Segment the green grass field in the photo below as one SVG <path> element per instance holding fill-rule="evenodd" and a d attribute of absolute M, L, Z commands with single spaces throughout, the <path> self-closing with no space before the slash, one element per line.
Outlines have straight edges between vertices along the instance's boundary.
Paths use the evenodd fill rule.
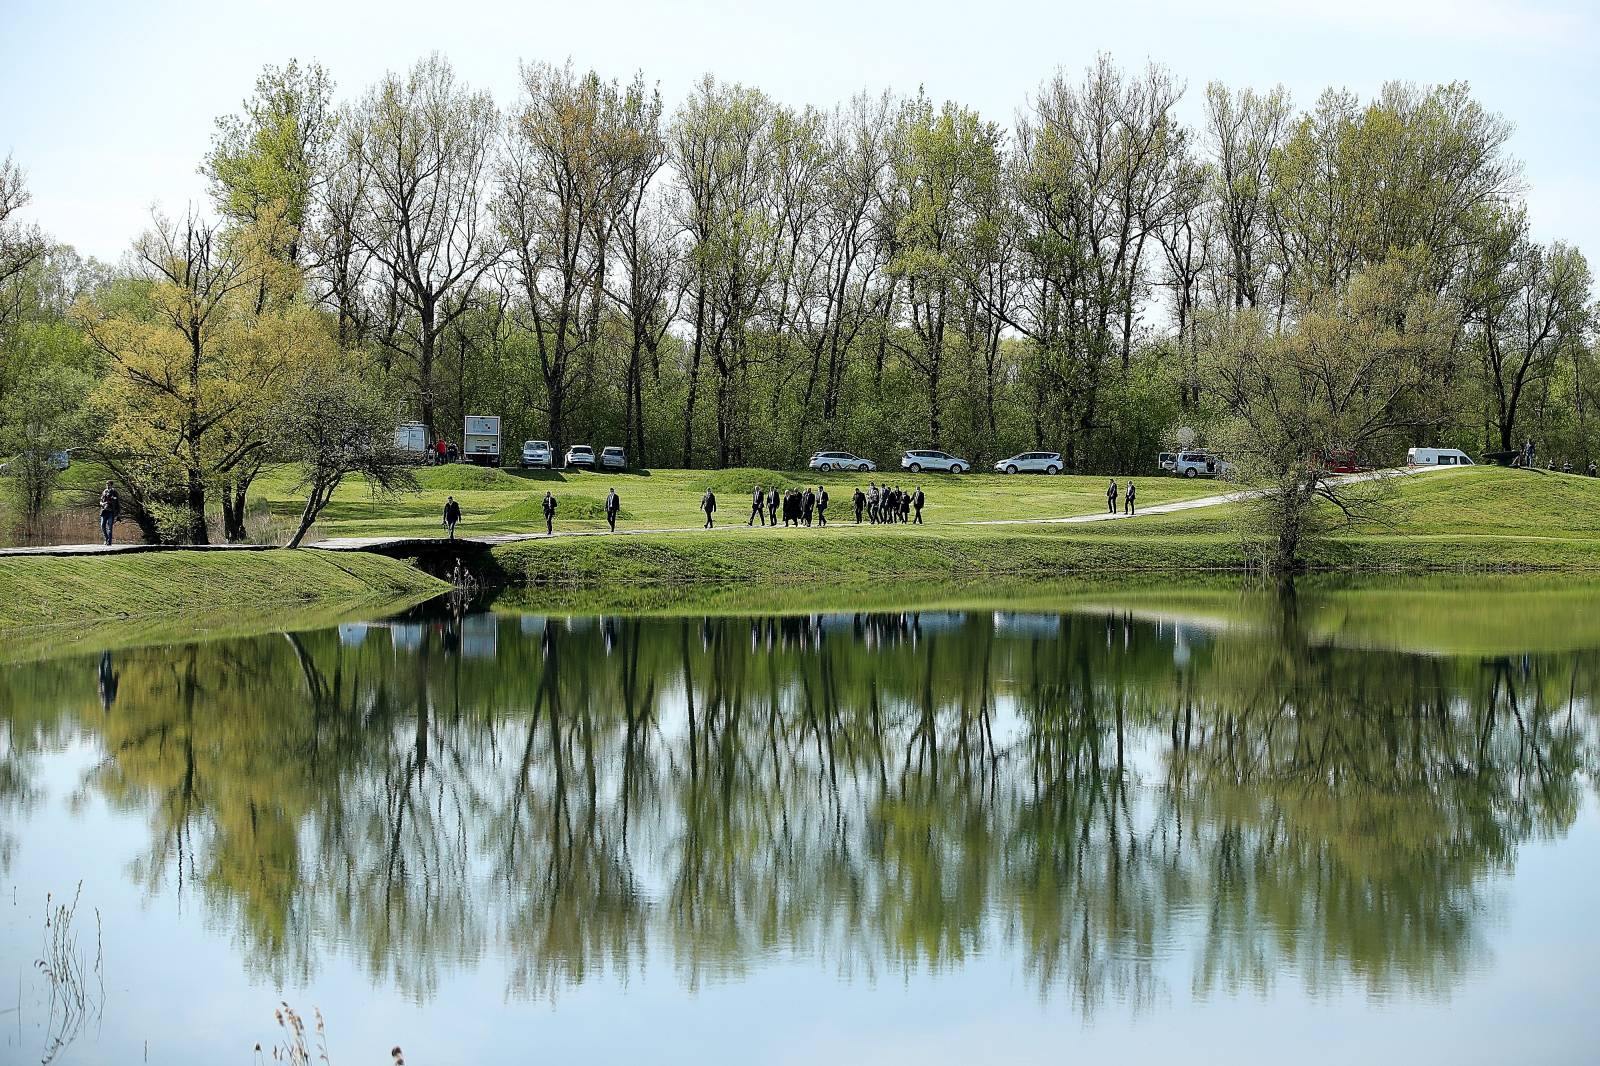
<path fill-rule="evenodd" d="M 1198 573 L 1247 570 L 1251 562 L 1232 505 L 1106 523 L 974 525 L 989 518 L 1045 518 L 1097 512 L 1104 502 L 1099 478 L 968 476 L 923 479 L 930 498 L 926 526 L 855 526 L 841 502 L 828 529 L 747 529 L 747 486 L 779 477 L 764 471 L 673 471 L 614 476 L 511 473 L 454 466 L 422 471 L 422 491 L 397 498 L 370 498 L 354 485 L 342 490 L 323 534 L 442 536 L 432 512 L 453 492 L 467 511 L 464 535 L 536 529 L 538 497 L 551 485 L 563 501 L 561 528 L 602 528 L 601 497 L 615 483 L 624 501 L 624 527 L 698 526 L 695 504 L 709 483 L 724 501 L 719 529 L 528 540 L 495 547 L 480 563 L 489 579 L 570 599 L 567 589 L 612 606 L 669 604 L 685 585 L 722 586 L 721 602 L 770 601 L 814 598 L 808 588 L 873 589 L 892 600 L 903 589 L 957 580 L 980 592 L 1004 587 L 1020 595 L 1031 582 L 1128 572 L 1186 580 Z M 33 627 L 90 619 L 168 616 L 202 611 L 221 616 L 424 595 L 442 586 L 401 562 L 358 553 L 174 552 L 105 557 L 0 559 L 0 624 Z M 1577 476 L 1485 468 L 1400 479 L 1392 485 L 1385 523 L 1346 527 L 1307 551 L 1313 569 L 1389 573 L 1513 570 L 1600 571 L 1600 481 Z M 1216 493 L 1223 485 L 1151 478 L 1140 481 L 1143 505 Z M 295 507 L 285 479 L 258 487 L 276 506 Z M 825 480 L 836 499 L 846 498 L 857 477 L 837 474 Z"/>
<path fill-rule="evenodd" d="M 1240 538 L 1235 507 L 1225 505 L 1128 521 L 1075 525 L 969 525 L 958 519 L 924 526 L 858 527 L 849 522 L 836 529 L 744 530 L 688 532 L 524 542 L 498 547 L 492 553 L 506 580 L 518 583 L 624 586 L 680 582 L 769 580 L 789 582 L 1077 572 L 1164 571 L 1175 574 L 1248 568 L 1252 558 Z M 1348 526 L 1308 550 L 1313 568 L 1393 571 L 1600 568 L 1600 481 L 1576 476 L 1487 469 L 1427 474 L 1395 481 L 1386 505 L 1387 522 Z M 1094 503 L 1085 486 L 1077 490 L 1078 514 Z M 1193 484 L 1152 482 L 1181 494 Z M 995 478 L 1003 492 L 1013 479 Z M 972 505 L 964 498 L 950 509 Z"/>
<path fill-rule="evenodd" d="M 847 518 L 852 490 L 875 480 L 907 488 L 921 484 L 928 500 L 924 521 L 934 524 L 1001 518 L 1050 518 L 1099 512 L 1105 505 L 1105 479 L 1097 477 L 1024 475 L 924 475 L 919 479 L 891 475 L 826 474 L 806 479 L 800 474 L 755 469 L 638 471 L 629 473 L 517 471 L 455 465 L 417 470 L 420 492 L 375 498 L 359 480 L 342 485 L 311 533 L 311 540 L 344 536 L 439 536 L 445 499 L 453 494 L 463 508 L 460 536 L 540 531 L 544 528 L 539 503 L 546 490 L 558 497 L 557 529 L 604 529 L 603 501 L 610 487 L 618 492 L 623 510 L 618 525 L 652 530 L 700 526 L 699 501 L 708 487 L 717 494 L 719 523 L 743 525 L 749 515 L 750 492 L 755 485 L 785 487 L 823 484 L 830 494 L 830 519 L 837 523 Z M 273 515 L 287 523 L 297 518 L 304 503 L 294 492 L 292 472 L 274 469 L 256 480 L 255 493 Z M 1151 477 L 1137 480 L 1140 506 L 1215 494 L 1225 488 L 1214 482 Z"/>

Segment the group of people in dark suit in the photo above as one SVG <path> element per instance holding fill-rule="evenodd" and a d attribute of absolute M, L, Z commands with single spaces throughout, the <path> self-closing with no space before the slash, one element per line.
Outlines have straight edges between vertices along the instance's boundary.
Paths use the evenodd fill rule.
<path fill-rule="evenodd" d="M 777 527 L 781 508 L 783 526 L 826 526 L 830 496 L 824 486 L 789 489 L 780 493 L 777 487 L 766 489 L 758 485 L 752 490 L 750 515 L 746 526 L 759 525 Z"/>
<path fill-rule="evenodd" d="M 919 485 L 909 493 L 897 486 L 877 486 L 874 481 L 865 491 L 858 487 L 853 496 L 856 524 L 860 524 L 864 514 L 870 524 L 884 524 L 899 523 L 922 524 L 922 511 L 927 499 Z"/>

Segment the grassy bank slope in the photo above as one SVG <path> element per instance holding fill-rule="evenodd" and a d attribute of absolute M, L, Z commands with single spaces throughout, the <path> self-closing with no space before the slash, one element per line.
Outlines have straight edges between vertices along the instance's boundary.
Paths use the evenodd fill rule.
<path fill-rule="evenodd" d="M 268 615 L 287 611 L 415 600 L 441 591 L 447 586 L 405 563 L 374 555 L 328 553 L 311 551 L 186 552 L 181 551 L 102 556 L 0 558 L 0 625 L 5 628 L 66 626 L 117 619 L 178 618 L 202 629 L 250 615 Z"/>
<path fill-rule="evenodd" d="M 605 472 L 491 470 L 457 465 L 417 470 L 420 491 L 386 499 L 372 496 L 358 479 L 342 485 L 313 530 L 312 539 L 340 536 L 442 536 L 441 519 L 445 499 L 453 494 L 463 509 L 461 536 L 543 531 L 539 501 L 548 489 L 558 499 L 557 528 L 563 530 L 604 528 L 603 502 L 608 489 L 615 488 L 621 498 L 623 526 L 650 528 L 694 527 L 700 525 L 699 501 L 708 487 L 717 494 L 722 521 L 743 523 L 749 514 L 750 491 L 755 486 L 824 484 L 831 497 L 830 514 L 836 521 L 848 514 L 853 488 L 872 482 L 924 487 L 928 520 L 942 524 L 969 520 L 1050 518 L 1095 513 L 1105 508 L 1105 478 L 1084 476 L 924 475 L 918 479 L 898 471 L 865 475 L 836 473 L 805 478 L 801 473 L 754 469 Z M 287 531 L 303 505 L 286 470 L 271 470 L 256 481 L 254 492 Z M 1151 477 L 1138 479 L 1140 503 L 1147 505 L 1214 494 L 1225 489 L 1213 482 Z"/>
<path fill-rule="evenodd" d="M 944 525 L 813 529 L 737 530 L 526 542 L 497 548 L 491 553 L 503 579 L 518 583 L 600 585 L 612 588 L 692 581 L 799 581 L 1135 571 L 1241 570 L 1249 567 L 1250 557 L 1238 538 L 1229 506 L 1101 524 L 992 526 Z M 1313 568 L 1396 571 L 1600 568 L 1600 481 L 1580 477 L 1494 469 L 1420 475 L 1394 482 L 1388 524 L 1350 527 L 1310 551 Z"/>

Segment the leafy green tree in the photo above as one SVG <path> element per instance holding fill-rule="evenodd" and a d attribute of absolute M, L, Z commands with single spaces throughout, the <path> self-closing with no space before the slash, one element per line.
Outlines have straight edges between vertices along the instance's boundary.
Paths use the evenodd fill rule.
<path fill-rule="evenodd" d="M 298 487 L 307 492 L 307 501 L 287 548 L 296 548 L 347 476 L 360 476 L 373 493 L 390 494 L 416 486 L 407 457 L 398 451 L 391 436 L 392 422 L 385 397 L 348 357 L 327 351 L 307 360 L 289 374 L 273 414 L 273 457 L 295 464 L 299 474 Z"/>
<path fill-rule="evenodd" d="M 1412 261 L 1397 259 L 1355 276 L 1347 289 L 1318 298 L 1303 313 L 1280 329 L 1258 310 L 1216 314 L 1205 332 L 1205 384 L 1225 413 L 1214 434 L 1236 466 L 1237 479 L 1257 491 L 1244 503 L 1248 537 L 1262 542 L 1262 563 L 1272 572 L 1291 575 L 1300 569 L 1311 541 L 1338 518 L 1372 518 L 1372 494 L 1381 490 L 1382 480 L 1355 483 L 1335 478 L 1330 469 L 1336 456 L 1391 454 L 1412 430 L 1437 418 L 1455 329 L 1452 306 L 1429 293 L 1423 274 Z"/>

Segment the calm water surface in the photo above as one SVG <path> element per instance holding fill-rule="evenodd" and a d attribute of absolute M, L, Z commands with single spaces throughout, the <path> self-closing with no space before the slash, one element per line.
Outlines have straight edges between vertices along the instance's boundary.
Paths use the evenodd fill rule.
<path fill-rule="evenodd" d="M 429 611 L 329 629 L 48 658 L 0 667 L 0 865 L 8 897 L 0 933 L 0 1062 L 40 1062 L 60 1032 L 61 1003 L 34 962 L 46 954 L 46 902 L 80 895 L 71 929 L 99 1014 L 70 1032 L 55 1062 L 249 1063 L 281 1037 L 272 1013 L 280 1001 L 326 1016 L 332 1064 L 385 1062 L 397 1043 L 411 1062 L 921 1063 L 1127 1061 L 1593 1062 L 1600 1054 L 1600 818 L 1596 818 L 1600 667 L 1591 597 L 1342 594 L 1285 608 L 1243 594 L 1149 592 L 1030 606 L 680 618 Z"/>

